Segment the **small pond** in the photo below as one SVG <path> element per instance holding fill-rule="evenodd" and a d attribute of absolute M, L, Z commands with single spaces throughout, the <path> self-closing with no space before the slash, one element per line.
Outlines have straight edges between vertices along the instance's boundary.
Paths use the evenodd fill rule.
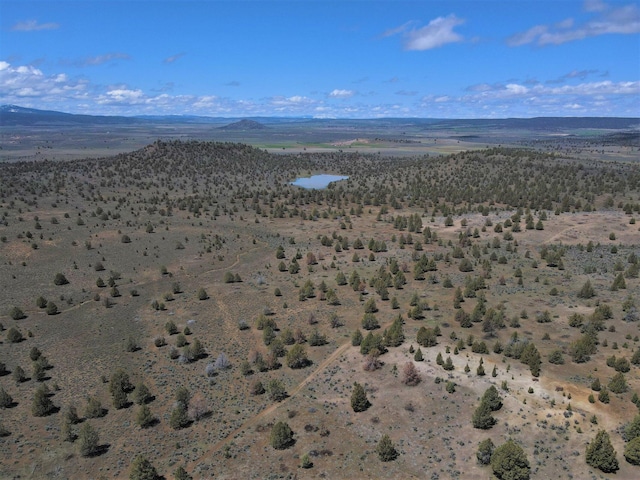
<path fill-rule="evenodd" d="M 348 179 L 350 177 L 345 176 L 326 174 L 320 174 L 318 175 L 314 175 L 310 177 L 302 177 L 298 178 L 290 184 L 303 188 L 310 189 L 324 189 L 332 182 Z"/>

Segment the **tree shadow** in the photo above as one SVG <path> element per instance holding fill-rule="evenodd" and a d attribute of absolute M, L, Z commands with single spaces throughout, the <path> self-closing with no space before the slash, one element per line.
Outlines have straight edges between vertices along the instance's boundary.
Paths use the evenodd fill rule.
<path fill-rule="evenodd" d="M 108 452 L 109 448 L 110 448 L 110 444 L 106 443 L 108 444 L 104 444 L 97 446 L 88 456 L 87 454 L 87 458 L 94 458 L 103 455 Z"/>

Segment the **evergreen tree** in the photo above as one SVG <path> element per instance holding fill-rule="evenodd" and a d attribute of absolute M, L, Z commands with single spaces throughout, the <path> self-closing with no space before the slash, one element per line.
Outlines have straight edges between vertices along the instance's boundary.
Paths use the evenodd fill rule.
<path fill-rule="evenodd" d="M 482 400 L 480 404 L 474 412 L 472 418 L 472 423 L 474 428 L 481 429 L 488 429 L 492 427 L 496 422 L 495 418 L 491 414 L 492 411 L 489 404 Z"/>
<path fill-rule="evenodd" d="M 0 386 L 0 408 L 8 408 L 12 406 L 13 404 L 13 398 L 10 394 L 5 391 L 3 387 Z"/>
<path fill-rule="evenodd" d="M 156 421 L 155 417 L 152 414 L 148 405 L 142 404 L 136 416 L 136 423 L 142 428 L 146 428 L 152 426 Z"/>
<path fill-rule="evenodd" d="M 129 477 L 130 480 L 157 480 L 159 476 L 155 468 L 151 463 L 144 455 L 139 455 L 135 457 L 132 463 L 130 472 Z"/>
<path fill-rule="evenodd" d="M 99 437 L 97 432 L 88 422 L 84 422 L 78 434 L 78 445 L 80 454 L 84 457 L 92 456 L 99 452 Z"/>
<path fill-rule="evenodd" d="M 483 395 L 482 402 L 488 403 L 487 404 L 491 410 L 491 411 L 495 411 L 499 410 L 502 406 L 502 400 L 495 386 L 492 385 L 487 389 Z"/>
<path fill-rule="evenodd" d="M 614 393 L 619 394 L 626 392 L 628 388 L 624 375 L 619 371 L 610 381 L 608 385 L 608 389 Z"/>
<path fill-rule="evenodd" d="M 386 462 L 394 460 L 398 457 L 398 453 L 392 441 L 386 433 L 380 440 L 377 446 L 376 450 L 378 454 L 381 461 Z"/>
<path fill-rule="evenodd" d="M 175 480 L 192 480 L 192 478 L 182 466 L 180 466 L 175 470 L 174 475 Z"/>
<path fill-rule="evenodd" d="M 494 452 L 495 446 L 490 438 L 488 438 L 480 442 L 476 455 L 476 456 L 480 464 L 484 465 L 488 465 L 490 463 L 493 452 Z"/>
<path fill-rule="evenodd" d="M 48 391 L 45 385 L 41 385 L 35 392 L 32 404 L 32 414 L 37 417 L 46 416 L 54 412 L 56 408 L 53 403 L 48 396 Z"/>
<path fill-rule="evenodd" d="M 362 342 L 363 338 L 361 333 L 360 330 L 355 330 L 352 335 L 351 338 L 351 342 L 353 346 L 360 346 Z"/>
<path fill-rule="evenodd" d="M 172 411 L 171 414 L 169 423 L 172 428 L 176 430 L 181 429 L 187 427 L 190 423 L 189 416 L 188 418 L 187 408 L 185 404 L 181 402 L 177 402 L 177 404 Z"/>
<path fill-rule="evenodd" d="M 310 363 L 305 350 L 304 346 L 300 344 L 296 344 L 287 352 L 286 357 L 286 362 L 289 367 L 293 369 L 302 368 L 306 366 Z"/>
<path fill-rule="evenodd" d="M 506 480 L 528 480 L 530 477 L 530 465 L 522 448 L 511 440 L 508 441 L 495 449 L 490 462 L 494 473 L 499 479 Z"/>
<path fill-rule="evenodd" d="M 626 283 L 624 277 L 622 273 L 619 273 L 615 279 L 611 287 L 611 291 L 616 291 L 620 289 L 626 289 Z"/>
<path fill-rule="evenodd" d="M 292 445 L 294 441 L 293 436 L 293 432 L 289 426 L 286 422 L 278 421 L 272 428 L 270 436 L 270 440 L 271 446 L 275 449 L 280 450 L 285 449 Z"/>
<path fill-rule="evenodd" d="M 634 419 L 624 428 L 624 437 L 627 442 L 631 441 L 637 437 L 640 437 L 640 413 L 634 417 Z"/>
<path fill-rule="evenodd" d="M 287 395 L 284 385 L 279 379 L 273 379 L 268 382 L 266 390 L 270 399 L 273 401 L 281 401 L 285 399 Z"/>
<path fill-rule="evenodd" d="M 633 465 L 640 465 L 640 436 L 628 442 L 625 446 L 624 452 L 624 456 L 627 462 Z"/>
<path fill-rule="evenodd" d="M 450 356 L 448 356 L 443 366 L 444 370 L 449 371 L 450 371 L 454 370 L 454 366 Z"/>
<path fill-rule="evenodd" d="M 605 430 L 600 430 L 593 441 L 589 443 L 586 449 L 586 460 L 587 464 L 594 468 L 597 468 L 606 473 L 612 473 L 618 470 L 619 468 L 618 460 L 616 458 L 616 453 L 610 440 L 609 434 Z"/>
<path fill-rule="evenodd" d="M 148 388 L 145 384 L 141 382 L 136 386 L 134 395 L 134 399 L 136 404 L 141 405 L 145 404 L 151 401 L 153 398 Z"/>
<path fill-rule="evenodd" d="M 587 280 L 578 293 L 578 298 L 587 299 L 591 298 L 596 295 L 595 294 L 594 290 L 589 280 Z"/>
<path fill-rule="evenodd" d="M 361 412 L 367 410 L 371 404 L 368 400 L 366 393 L 362 385 L 354 381 L 351 398 L 351 405 L 354 412 Z"/>
<path fill-rule="evenodd" d="M 415 353 L 414 358 L 415 361 L 423 361 L 423 355 L 420 348 L 418 348 Z"/>

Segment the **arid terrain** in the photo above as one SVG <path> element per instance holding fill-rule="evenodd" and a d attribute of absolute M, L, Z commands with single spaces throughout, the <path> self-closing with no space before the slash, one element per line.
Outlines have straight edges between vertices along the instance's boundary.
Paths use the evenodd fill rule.
<path fill-rule="evenodd" d="M 409 142 L 395 131 L 382 139 L 383 128 L 333 133 L 327 125 L 310 137 L 292 132 L 284 144 L 265 130 L 237 133 L 157 135 L 147 130 L 129 141 L 99 137 L 68 145 L 34 128 L 39 138 L 25 142 L 27 126 L 3 132 L 0 174 L 0 387 L 13 400 L 0 409 L 0 478 L 129 478 L 135 458 L 142 454 L 164 478 L 173 479 L 179 466 L 193 478 L 377 478 L 490 479 L 493 468 L 478 461 L 478 445 L 489 437 L 497 448 L 511 438 L 524 450 L 532 478 L 639 478 L 640 468 L 625 460 L 626 428 L 638 414 L 640 387 L 640 228 L 640 146 L 636 130 L 617 143 L 608 131 L 569 140 L 538 132 L 474 130 L 481 139 L 457 138 L 449 131 L 415 133 Z M 615 474 L 587 465 L 585 449 L 601 429 L 608 433 L 620 466 Z M 474 426 L 476 409 L 491 385 L 503 399 L 491 425 Z M 289 184 L 296 178 L 320 173 L 350 176 L 322 190 L 305 190 Z M 283 421 L 293 430 L 293 440 L 275 449 L 272 431 Z M 358 413 L 351 407 L 355 381 L 363 387 L 370 405 Z M 398 458 L 382 462 L 378 442 L 386 433 L 394 444 Z"/>

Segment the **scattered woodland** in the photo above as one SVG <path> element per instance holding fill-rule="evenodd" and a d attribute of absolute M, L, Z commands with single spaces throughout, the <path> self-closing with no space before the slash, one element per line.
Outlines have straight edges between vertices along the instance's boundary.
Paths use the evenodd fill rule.
<path fill-rule="evenodd" d="M 236 142 L 158 140 L 140 149 L 107 157 L 0 163 L 0 478 L 177 478 L 502 478 L 638 478 L 640 474 L 640 239 L 640 164 L 635 160 L 576 156 L 548 148 L 496 146 L 447 154 L 387 155 L 346 149 L 322 152 L 275 153 Z M 291 186 L 294 178 L 329 172 L 350 177 L 318 191 Z"/>

